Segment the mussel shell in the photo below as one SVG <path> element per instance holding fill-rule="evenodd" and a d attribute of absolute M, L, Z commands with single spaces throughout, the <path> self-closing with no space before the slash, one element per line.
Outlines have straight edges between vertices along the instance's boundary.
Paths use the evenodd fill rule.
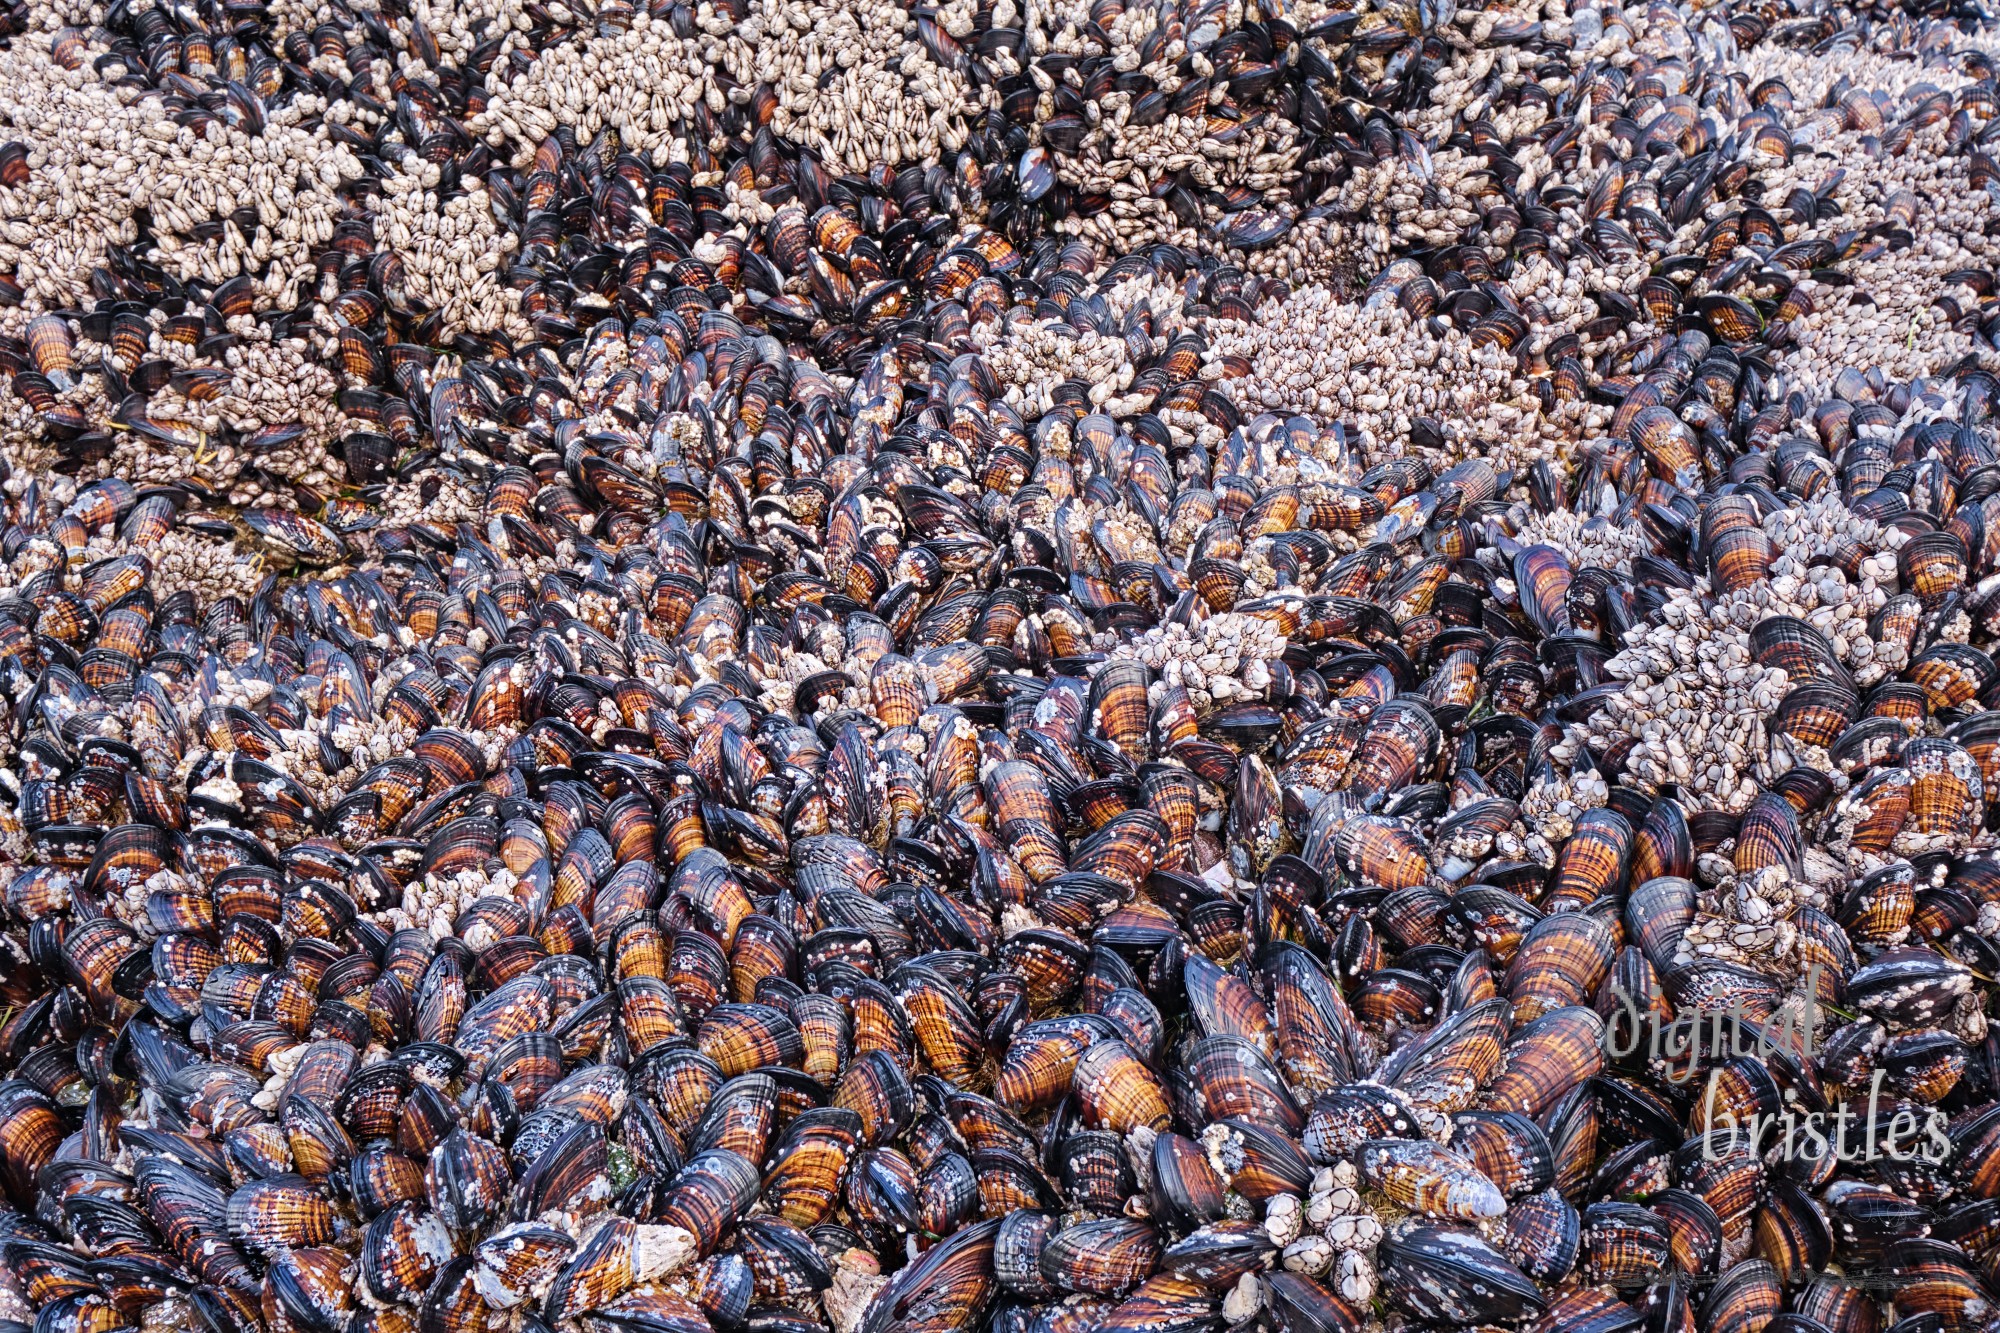
<path fill-rule="evenodd" d="M 1394 1306 L 1418 1318 L 1464 1324 L 1493 1319 L 1512 1319 L 1539 1312 L 1547 1300 L 1538 1286 L 1477 1233 L 1421 1223 L 1394 1231 L 1378 1246 L 1377 1261 L 1384 1297 Z"/>
<path fill-rule="evenodd" d="M 1581 1252 L 1582 1219 L 1573 1206 L 1556 1191 L 1551 1189 L 1511 1201 L 1504 1223 L 1500 1245 L 1502 1252 L 1528 1276 L 1544 1282 L 1558 1281 L 1572 1270 Z"/>
<path fill-rule="evenodd" d="M 1133 1287 L 1153 1270 L 1159 1261 L 1161 1249 L 1156 1230 L 1146 1222 L 1123 1218 L 1102 1218 L 1070 1225 L 1049 1238 L 1038 1260 L 1042 1277 L 1061 1290 L 1100 1295 L 1117 1295 Z"/>

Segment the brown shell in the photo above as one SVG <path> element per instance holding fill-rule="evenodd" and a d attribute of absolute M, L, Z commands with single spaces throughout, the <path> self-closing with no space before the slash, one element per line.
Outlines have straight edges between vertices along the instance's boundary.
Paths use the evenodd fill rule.
<path fill-rule="evenodd" d="M 1159 1261 L 1161 1246 L 1157 1232 L 1146 1222 L 1122 1218 L 1102 1218 L 1076 1224 L 1052 1236 L 1040 1254 L 1039 1267 L 1042 1276 L 1061 1290 L 1115 1296 L 1133 1287 L 1151 1273 Z"/>
<path fill-rule="evenodd" d="M 709 1011 L 696 1033 L 696 1046 L 729 1076 L 745 1073 L 766 1065 L 798 1065 L 805 1050 L 798 1029 L 789 1016 L 768 1004 L 722 1004 Z"/>
<path fill-rule="evenodd" d="M 1115 1030 L 1089 1016 L 1075 1015 L 1032 1022 L 1015 1033 L 1008 1046 L 995 1082 L 994 1095 L 1003 1104 L 1016 1111 L 1027 1112 L 1051 1107 L 1069 1092 L 1077 1064 L 1092 1043 L 1116 1036 Z"/>
<path fill-rule="evenodd" d="M 1855 692 L 1844 685 L 1829 681 L 1811 681 L 1794 687 L 1780 703 L 1773 721 L 1773 729 L 1804 744 L 1823 747 L 1830 746 L 1859 714 L 1861 703 Z"/>
<path fill-rule="evenodd" d="M 1507 1206 L 1501 1191 L 1468 1159 L 1423 1139 L 1382 1139 L 1363 1144 L 1355 1158 L 1363 1178 L 1401 1206 L 1434 1217 L 1472 1221 L 1500 1217 Z"/>
<path fill-rule="evenodd" d="M 1135 763 L 1146 760 L 1145 735 L 1149 709 L 1147 690 L 1150 683 L 1149 672 L 1143 664 L 1131 659 L 1119 659 L 1107 663 L 1092 679 L 1088 707 L 1089 730 L 1116 745 Z"/>
<path fill-rule="evenodd" d="M 1632 854 L 1634 836 L 1630 823 L 1616 811 L 1603 807 L 1584 812 L 1576 821 L 1573 833 L 1558 854 L 1548 895 L 1540 903 L 1544 910 L 1554 913 L 1579 911 L 1604 896 L 1616 894 L 1623 889 Z"/>
<path fill-rule="evenodd" d="M 1166 1096 L 1155 1076 L 1122 1040 L 1095 1041 L 1077 1062 L 1073 1077 L 1073 1089 L 1087 1125 L 1123 1134 L 1141 1126 L 1164 1131 L 1173 1118 Z"/>
<path fill-rule="evenodd" d="M 1592 998 L 1609 970 L 1616 951 L 1616 940 L 1610 928 L 1596 916 L 1577 912 L 1566 912 L 1544 918 L 1529 929 L 1504 978 L 1503 987 L 1515 1007 L 1516 1021 L 1526 1023 Z"/>
<path fill-rule="evenodd" d="M 1899 577 L 1904 588 L 1915 594 L 1927 609 L 1935 609 L 1946 597 L 1965 586 L 1969 564 L 1964 541 L 1950 530 L 1937 530 L 1912 537 L 1897 553 Z"/>
<path fill-rule="evenodd" d="M 1704 511 L 1702 519 L 1703 545 L 1707 552 L 1710 578 L 1719 592 L 1739 591 L 1752 586 L 1765 577 L 1772 557 L 1771 541 L 1763 530 L 1754 505 L 1745 497 L 1727 494 L 1711 502 Z"/>
<path fill-rule="evenodd" d="M 1593 1011 L 1575 1006 L 1552 1010 L 1516 1031 L 1506 1047 L 1506 1068 L 1487 1088 L 1480 1102 L 1487 1109 L 1519 1111 L 1533 1118 L 1548 1110 L 1566 1092 L 1603 1068 L 1603 1023 Z"/>
<path fill-rule="evenodd" d="M 37 370 L 60 388 L 64 388 L 75 370 L 74 338 L 67 322 L 58 315 L 44 314 L 29 320 L 23 334 L 28 350 Z"/>
<path fill-rule="evenodd" d="M 1977 761 L 1962 747 L 1944 738 L 1920 737 L 1904 746 L 1903 763 L 1911 778 L 1908 826 L 1916 833 L 1962 838 L 1970 835 L 1983 818 L 1985 798 L 1984 782 Z"/>

